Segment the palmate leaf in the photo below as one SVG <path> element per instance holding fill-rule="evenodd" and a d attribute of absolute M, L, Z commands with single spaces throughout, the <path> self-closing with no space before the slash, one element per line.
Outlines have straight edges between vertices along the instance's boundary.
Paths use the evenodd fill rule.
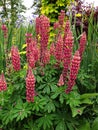
<path fill-rule="evenodd" d="M 44 108 L 44 107 L 47 103 L 47 100 L 43 97 L 39 98 L 41 97 L 36 96 L 34 99 L 34 102 L 32 106 L 32 110 L 35 111 L 39 111 Z"/>
<path fill-rule="evenodd" d="M 49 78 L 45 78 L 45 81 L 42 81 L 40 77 L 39 80 L 40 83 L 41 81 L 41 84 L 38 88 L 38 90 L 42 90 L 43 88 L 43 93 L 46 94 L 50 94 L 50 92 L 55 92 L 58 87 L 57 87 L 56 83 L 55 79 L 56 80 L 55 78 L 51 78 L 47 77 Z"/>
<path fill-rule="evenodd" d="M 27 124 L 24 124 L 24 130 L 40 130 L 40 128 L 38 128 L 37 124 L 31 120 L 27 120 L 29 121 L 25 123 Z"/>
<path fill-rule="evenodd" d="M 47 109 L 48 113 L 51 113 L 53 111 L 54 112 L 56 108 L 55 107 L 54 103 L 51 101 L 49 102 L 48 102 L 45 108 L 46 111 Z"/>
<path fill-rule="evenodd" d="M 63 93 L 65 89 L 64 87 L 57 87 L 55 91 L 51 97 L 52 99 L 56 99 L 59 95 Z"/>
<path fill-rule="evenodd" d="M 36 120 L 37 123 L 39 128 L 43 127 L 44 130 L 46 130 L 46 129 L 51 127 L 53 124 L 53 122 L 52 122 L 54 119 L 54 115 L 52 114 L 44 114 L 43 116 Z"/>
<path fill-rule="evenodd" d="M 0 116 L 2 120 L 3 125 L 6 125 L 14 119 L 13 115 L 13 111 L 14 111 L 13 107 L 8 105 L 7 108 L 1 108 L 0 112 Z"/>
<path fill-rule="evenodd" d="M 32 109 L 31 105 L 27 102 L 26 103 L 20 102 L 17 104 L 16 105 L 13 112 L 13 117 L 16 118 L 16 121 L 22 120 L 27 117 L 27 116 L 31 114 L 31 109 Z"/>
<path fill-rule="evenodd" d="M 80 96 L 77 92 L 73 91 L 74 92 L 69 93 L 66 98 L 67 100 L 66 104 L 69 104 L 71 108 L 79 106 L 81 104 L 80 100 Z"/>
<path fill-rule="evenodd" d="M 81 122 L 79 128 L 78 126 L 78 130 L 92 130 L 90 128 L 90 124 L 85 118 L 85 122 L 83 119 Z M 94 128 L 93 130 L 95 130 Z M 97 129 L 96 128 L 96 130 L 97 130 Z"/>
<path fill-rule="evenodd" d="M 56 130 L 67 130 L 67 124 L 66 126 L 67 121 L 67 119 L 66 121 L 67 115 L 65 111 L 61 112 L 62 111 L 58 111 L 55 115 L 55 120 Z"/>
<path fill-rule="evenodd" d="M 93 120 L 92 129 L 90 130 L 98 130 L 98 116 L 97 118 L 95 118 L 94 122 Z"/>
<path fill-rule="evenodd" d="M 67 129 L 66 125 L 64 121 L 62 121 L 58 123 L 56 127 L 56 130 L 67 130 Z"/>

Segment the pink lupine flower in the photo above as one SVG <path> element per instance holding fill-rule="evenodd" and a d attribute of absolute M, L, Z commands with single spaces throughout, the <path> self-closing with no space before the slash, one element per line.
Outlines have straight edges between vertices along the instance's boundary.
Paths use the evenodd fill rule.
<path fill-rule="evenodd" d="M 21 69 L 20 60 L 20 56 L 17 46 L 13 45 L 11 48 L 11 58 L 13 67 L 15 71 L 19 71 Z"/>
<path fill-rule="evenodd" d="M 28 43 L 32 42 L 32 34 L 31 33 L 27 33 L 25 34 L 26 38 L 26 43 Z"/>
<path fill-rule="evenodd" d="M 55 53 L 55 46 L 53 42 L 50 46 L 50 55 L 53 55 L 54 57 Z"/>
<path fill-rule="evenodd" d="M 69 30 L 66 38 L 64 42 L 63 51 L 63 63 L 64 69 L 63 69 L 64 83 L 66 79 L 67 81 L 67 77 L 68 71 L 70 67 L 72 55 L 73 44 L 74 40 L 73 42 L 73 36 L 71 31 Z"/>
<path fill-rule="evenodd" d="M 50 59 L 50 51 L 46 50 L 44 52 L 44 58 L 43 56 L 42 61 L 43 65 L 45 65 L 49 63 Z"/>
<path fill-rule="evenodd" d="M 75 81 L 80 67 L 80 58 L 79 51 L 76 51 L 73 57 L 71 64 L 70 70 L 70 74 L 68 82 L 68 87 L 65 91 L 67 94 L 71 92 L 72 88 L 75 84 Z"/>
<path fill-rule="evenodd" d="M 64 39 L 63 37 L 64 41 L 64 43 L 68 32 L 70 29 L 70 21 L 68 20 L 67 19 L 64 31 Z"/>
<path fill-rule="evenodd" d="M 81 60 L 82 58 L 83 52 L 84 52 L 87 40 L 86 37 L 86 32 L 84 32 L 81 37 L 80 40 L 79 52 L 80 54 Z"/>
<path fill-rule="evenodd" d="M 63 39 L 61 35 L 59 34 L 56 45 L 55 50 L 55 55 L 57 62 L 58 62 L 62 61 L 63 55 Z"/>
<path fill-rule="evenodd" d="M 34 102 L 35 90 L 35 78 L 32 72 L 32 69 L 29 67 L 27 74 L 26 81 L 26 100 L 29 102 Z"/>
<path fill-rule="evenodd" d="M 6 25 L 4 23 L 1 27 L 2 30 L 4 35 L 4 38 L 7 38 L 7 34 L 8 30 Z"/>
<path fill-rule="evenodd" d="M 48 18 L 44 15 L 41 15 L 40 18 L 40 62 L 44 61 L 43 58 L 44 58 L 44 54 L 47 49 L 48 42 L 49 36 L 49 32 L 50 22 Z"/>
<path fill-rule="evenodd" d="M 4 75 L 4 74 L 3 72 L 0 76 L 0 92 L 3 91 L 7 90 L 7 85 Z"/>
<path fill-rule="evenodd" d="M 31 68 L 34 68 L 35 67 L 35 63 L 34 54 L 33 53 L 29 53 L 28 63 Z"/>
<path fill-rule="evenodd" d="M 65 11 L 63 10 L 61 10 L 60 15 L 58 17 L 59 24 L 62 26 L 64 22 L 65 15 Z"/>
<path fill-rule="evenodd" d="M 55 22 L 53 26 L 54 30 L 61 28 L 60 27 L 60 26 L 59 22 Z"/>
<path fill-rule="evenodd" d="M 36 20 L 35 24 L 36 22 L 35 28 L 36 26 L 36 33 L 37 35 L 40 34 L 40 17 L 37 17 Z"/>
<path fill-rule="evenodd" d="M 27 60 L 29 64 L 30 67 L 34 68 L 35 67 L 35 63 L 38 61 L 39 57 L 39 50 L 37 46 L 36 40 L 34 39 L 32 39 L 32 41 L 27 43 L 26 52 Z"/>
<path fill-rule="evenodd" d="M 64 85 L 63 74 L 61 74 L 57 85 L 59 86 L 63 86 Z"/>

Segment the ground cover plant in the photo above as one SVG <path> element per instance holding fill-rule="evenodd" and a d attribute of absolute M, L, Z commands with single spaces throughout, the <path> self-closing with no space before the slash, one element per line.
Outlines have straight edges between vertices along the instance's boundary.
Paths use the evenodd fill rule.
<path fill-rule="evenodd" d="M 82 31 L 78 35 L 74 23 L 72 26 L 70 20 L 65 20 L 65 11 L 61 10 L 60 15 L 59 13 L 58 21 L 54 23 L 53 30 L 53 35 L 51 39 L 50 32 L 50 22 L 49 18 L 44 15 L 42 15 L 35 20 L 35 28 L 31 24 L 25 29 L 22 25 L 19 29 L 5 24 L 1 24 L 0 35 L 1 38 L 0 43 L 0 107 L 0 128 L 3 130 L 47 130 L 97 130 L 98 126 L 98 112 L 97 108 L 98 104 L 98 87 L 97 89 L 98 81 L 98 52 L 97 43 L 98 37 L 96 29 L 98 28 L 98 24 L 96 22 L 93 26 L 93 17 L 91 13 L 90 19 L 90 23 L 88 27 L 88 34 Z"/>

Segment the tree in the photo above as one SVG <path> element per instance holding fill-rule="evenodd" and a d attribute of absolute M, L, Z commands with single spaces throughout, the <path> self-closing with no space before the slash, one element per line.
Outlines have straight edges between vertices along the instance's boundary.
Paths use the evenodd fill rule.
<path fill-rule="evenodd" d="M 31 8 L 35 8 L 35 11 L 32 13 L 35 15 L 40 15 L 41 13 L 41 9 L 42 3 L 41 5 L 41 0 L 35 0 L 37 1 L 33 1 L 33 3 L 31 7 Z"/>
<path fill-rule="evenodd" d="M 24 1 L 20 0 L 1 0 L 0 2 L 0 6 L 2 11 L 0 13 L 3 19 L 4 18 L 8 18 L 10 16 L 12 22 L 10 23 L 13 24 L 14 24 L 17 19 L 17 14 L 20 14 L 21 12 L 25 12 L 26 8 L 22 3 Z"/>

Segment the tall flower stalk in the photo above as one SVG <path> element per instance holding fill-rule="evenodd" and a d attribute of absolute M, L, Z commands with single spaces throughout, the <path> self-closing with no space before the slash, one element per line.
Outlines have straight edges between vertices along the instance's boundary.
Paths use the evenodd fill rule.
<path fill-rule="evenodd" d="M 15 71 L 19 71 L 21 69 L 20 56 L 17 46 L 13 45 L 11 48 L 11 58 L 13 67 Z"/>
<path fill-rule="evenodd" d="M 76 51 L 73 57 L 70 68 L 70 72 L 69 79 L 67 85 L 68 83 L 68 87 L 65 91 L 67 94 L 71 92 L 72 91 L 72 87 L 75 85 L 75 81 L 80 67 L 80 60 L 81 62 L 79 52 L 80 51 Z"/>
<path fill-rule="evenodd" d="M 40 17 L 40 29 L 39 27 L 40 33 L 40 61 L 44 66 L 44 59 L 43 61 L 47 48 L 49 36 L 49 32 L 50 22 L 48 18 L 46 16 L 42 15 Z"/>
<path fill-rule="evenodd" d="M 7 85 L 4 75 L 4 74 L 3 72 L 0 76 L 0 92 L 3 91 L 5 91 L 7 89 Z"/>
<path fill-rule="evenodd" d="M 35 78 L 32 71 L 31 67 L 29 67 L 27 72 L 26 83 L 26 100 L 29 102 L 34 102 L 35 90 Z"/>
<path fill-rule="evenodd" d="M 85 49 L 87 40 L 86 37 L 86 32 L 85 32 L 83 33 L 82 34 L 80 40 L 79 51 L 81 59 L 82 59 L 82 56 Z"/>
<path fill-rule="evenodd" d="M 64 42 L 63 53 L 64 53 L 63 56 L 64 54 L 63 61 L 63 65 L 64 67 L 63 72 L 64 82 L 68 81 L 67 80 L 68 71 L 70 67 L 72 56 L 73 43 L 74 41 L 73 40 L 73 36 L 71 30 L 68 30 L 68 33 Z"/>

